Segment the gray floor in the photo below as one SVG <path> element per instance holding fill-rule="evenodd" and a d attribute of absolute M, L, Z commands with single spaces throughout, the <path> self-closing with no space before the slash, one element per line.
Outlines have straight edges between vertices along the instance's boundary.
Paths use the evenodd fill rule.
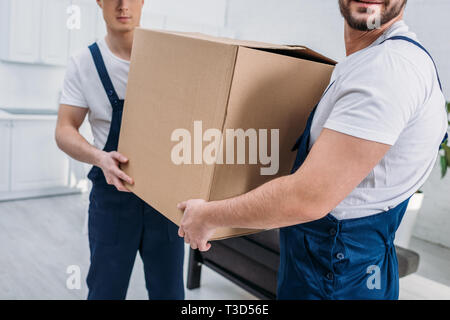
<path fill-rule="evenodd" d="M 420 262 L 417 274 L 450 287 L 450 249 L 445 247 L 441 246 L 413 237 L 410 243 L 410 248 L 420 255 Z"/>
<path fill-rule="evenodd" d="M 88 203 L 87 194 L 5 202 L 0 202 L 0 299 L 86 299 L 87 289 L 84 281 L 89 267 L 89 252 L 87 236 L 82 232 Z M 421 255 L 421 264 L 418 273 L 412 277 L 403 279 L 400 286 L 406 288 L 401 296 L 407 299 L 418 299 L 437 298 L 450 299 L 450 258 L 450 250 L 414 238 L 410 246 Z M 186 291 L 186 299 L 255 299 L 254 297 L 207 268 L 203 268 L 202 285 L 200 289 Z M 138 257 L 133 273 L 127 299 L 147 299 L 141 260 Z M 68 289 L 66 283 L 70 276 L 67 272 L 68 266 L 79 266 L 81 273 L 81 289 Z"/>
<path fill-rule="evenodd" d="M 89 250 L 87 237 L 83 232 L 88 202 L 87 193 L 80 195 L 62 196 L 6 202 L 0 202 L 0 299 L 85 299 L 87 295 L 85 280 L 89 265 Z M 186 298 L 194 300 L 199 299 L 255 299 L 254 297 L 207 268 L 203 268 L 202 283 L 202 288 L 198 290 L 186 290 Z M 138 255 L 131 279 L 127 299 L 147 299 L 142 263 Z M 70 276 L 67 272 L 68 266 L 79 266 L 81 273 L 81 289 L 67 289 L 66 282 Z"/>

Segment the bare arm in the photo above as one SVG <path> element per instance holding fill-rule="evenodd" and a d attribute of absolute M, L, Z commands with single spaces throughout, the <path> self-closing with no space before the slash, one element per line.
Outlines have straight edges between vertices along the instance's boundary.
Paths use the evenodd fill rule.
<path fill-rule="evenodd" d="M 57 124 L 55 134 L 56 143 L 60 149 L 76 160 L 94 165 L 98 164 L 100 159 L 101 151 L 93 146 L 79 133 L 79 129 L 87 115 L 88 109 L 86 108 L 75 107 L 66 105 L 61 105 L 59 109 Z"/>
<path fill-rule="evenodd" d="M 190 200 L 179 205 L 180 209 L 184 210 L 184 215 L 179 234 L 189 238 L 184 240 L 193 244 L 201 250 L 208 250 L 209 246 L 206 242 L 212 234 L 212 230 L 218 227 L 237 227 L 267 229 L 288 226 L 312 221 L 322 218 L 338 205 L 370 172 L 389 150 L 391 146 L 357 138 L 325 128 L 313 147 L 304 163 L 295 174 L 275 179 L 246 194 L 233 198 L 221 201 L 205 202 L 201 200 Z"/>
<path fill-rule="evenodd" d="M 391 146 L 357 138 L 325 128 L 304 163 L 295 174 L 276 179 L 242 196 L 228 200 L 211 203 L 211 219 L 215 219 L 218 224 L 244 227 L 263 228 L 273 228 L 280 227 L 313 221 L 324 217 L 349 195 L 370 172 L 388 151 Z M 230 217 L 222 219 L 221 212 L 213 209 L 228 208 Z"/>
<path fill-rule="evenodd" d="M 114 185 L 120 191 L 128 191 L 125 187 L 122 181 L 133 184 L 133 180 L 118 168 L 120 163 L 125 163 L 129 160 L 117 152 L 107 152 L 100 150 L 92 145 L 79 133 L 79 129 L 86 116 L 88 109 L 66 105 L 61 105 L 59 109 L 58 118 L 55 134 L 55 139 L 57 144 L 60 149 L 76 160 L 94 165 L 102 169 L 109 184 Z"/>

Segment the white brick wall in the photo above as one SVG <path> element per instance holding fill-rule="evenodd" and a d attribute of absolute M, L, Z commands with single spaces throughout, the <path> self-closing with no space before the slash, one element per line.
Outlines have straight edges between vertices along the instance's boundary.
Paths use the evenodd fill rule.
<path fill-rule="evenodd" d="M 340 15 L 337 0 L 178 0 L 147 0 L 143 22 L 144 27 L 186 31 L 195 31 L 215 35 L 288 44 L 303 44 L 337 60 L 342 59 L 345 54 L 343 42 L 343 21 Z M 417 33 L 420 39 L 433 55 L 439 68 L 447 99 L 450 100 L 450 37 L 448 33 L 448 16 L 450 12 L 450 0 L 409 0 L 405 19 L 413 31 Z M 423 188 L 426 196 L 415 230 L 415 236 L 450 247 L 450 176 L 442 181 L 439 176 L 438 162 L 431 177 Z"/>

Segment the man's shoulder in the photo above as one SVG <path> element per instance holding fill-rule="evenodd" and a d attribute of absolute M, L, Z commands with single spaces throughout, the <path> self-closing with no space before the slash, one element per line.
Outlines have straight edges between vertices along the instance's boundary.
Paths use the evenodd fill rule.
<path fill-rule="evenodd" d="M 87 45 L 86 47 L 79 49 L 72 54 L 69 59 L 70 63 L 74 64 L 79 68 L 86 65 L 88 61 L 92 60 L 92 55 Z"/>
<path fill-rule="evenodd" d="M 398 63 L 402 63 L 429 62 L 430 59 L 424 50 L 415 45 L 414 44 L 404 40 L 387 40 L 382 43 L 369 48 L 364 56 L 360 56 L 365 62 L 367 64 L 372 64 L 381 63 L 388 64 L 386 62 L 393 60 Z"/>
<path fill-rule="evenodd" d="M 435 70 L 432 60 L 425 50 L 414 44 L 405 40 L 388 40 L 383 43 L 375 47 L 374 54 L 376 54 L 379 58 L 385 64 L 389 65 L 389 62 L 393 62 L 397 63 L 391 67 L 398 70 L 400 67 L 413 68 L 420 76 L 427 77 L 434 74 Z M 412 39 L 418 43 L 419 43 L 417 39 Z"/>
<path fill-rule="evenodd" d="M 357 53 L 343 64 L 339 73 L 344 79 L 362 76 L 365 78 L 370 75 L 380 80 L 393 81 L 397 79 L 401 81 L 403 77 L 410 77 L 412 73 L 423 79 L 432 76 L 434 72 L 434 66 L 429 56 L 421 49 L 413 44 L 403 40 L 389 40 L 381 44 L 367 48 L 363 51 Z"/>

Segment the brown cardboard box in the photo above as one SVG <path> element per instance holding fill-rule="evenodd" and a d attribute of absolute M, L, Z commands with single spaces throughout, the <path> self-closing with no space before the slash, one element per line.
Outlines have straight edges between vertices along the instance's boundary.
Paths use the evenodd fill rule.
<path fill-rule="evenodd" d="M 119 151 L 131 160 L 122 169 L 135 180 L 135 185 L 129 189 L 179 226 L 183 213 L 176 208 L 177 203 L 192 198 L 219 200 L 243 194 L 276 177 L 289 174 L 296 154 L 290 150 L 304 129 L 309 113 L 318 101 L 329 82 L 334 61 L 301 46 L 285 46 L 218 38 L 203 35 L 136 29 L 119 145 Z M 263 175 L 263 159 L 260 154 L 256 164 L 250 164 L 250 143 L 246 144 L 245 164 L 208 164 L 207 157 L 202 158 L 203 152 L 212 156 L 222 156 L 224 163 L 232 150 L 237 157 L 239 141 L 225 138 L 219 148 L 223 152 L 207 152 L 211 142 L 202 141 L 206 130 L 216 128 L 225 134 L 227 129 L 255 130 L 257 141 L 264 141 L 259 129 L 265 129 L 268 137 L 268 156 L 272 147 L 272 133 L 279 129 L 279 165 L 277 170 L 275 155 L 271 160 L 272 172 L 276 175 Z M 256 229 L 219 229 L 214 236 L 214 240 L 256 232 Z M 191 134 L 191 146 L 187 136 L 171 139 L 174 132 Z M 177 165 L 180 156 L 186 156 L 185 163 Z M 176 148 L 181 146 L 181 142 L 186 142 L 184 152 Z M 237 142 L 227 150 L 228 140 Z M 239 161 L 230 156 L 230 163 Z M 210 141 L 220 143 L 220 139 Z M 258 146 L 257 153 L 263 150 Z"/>

